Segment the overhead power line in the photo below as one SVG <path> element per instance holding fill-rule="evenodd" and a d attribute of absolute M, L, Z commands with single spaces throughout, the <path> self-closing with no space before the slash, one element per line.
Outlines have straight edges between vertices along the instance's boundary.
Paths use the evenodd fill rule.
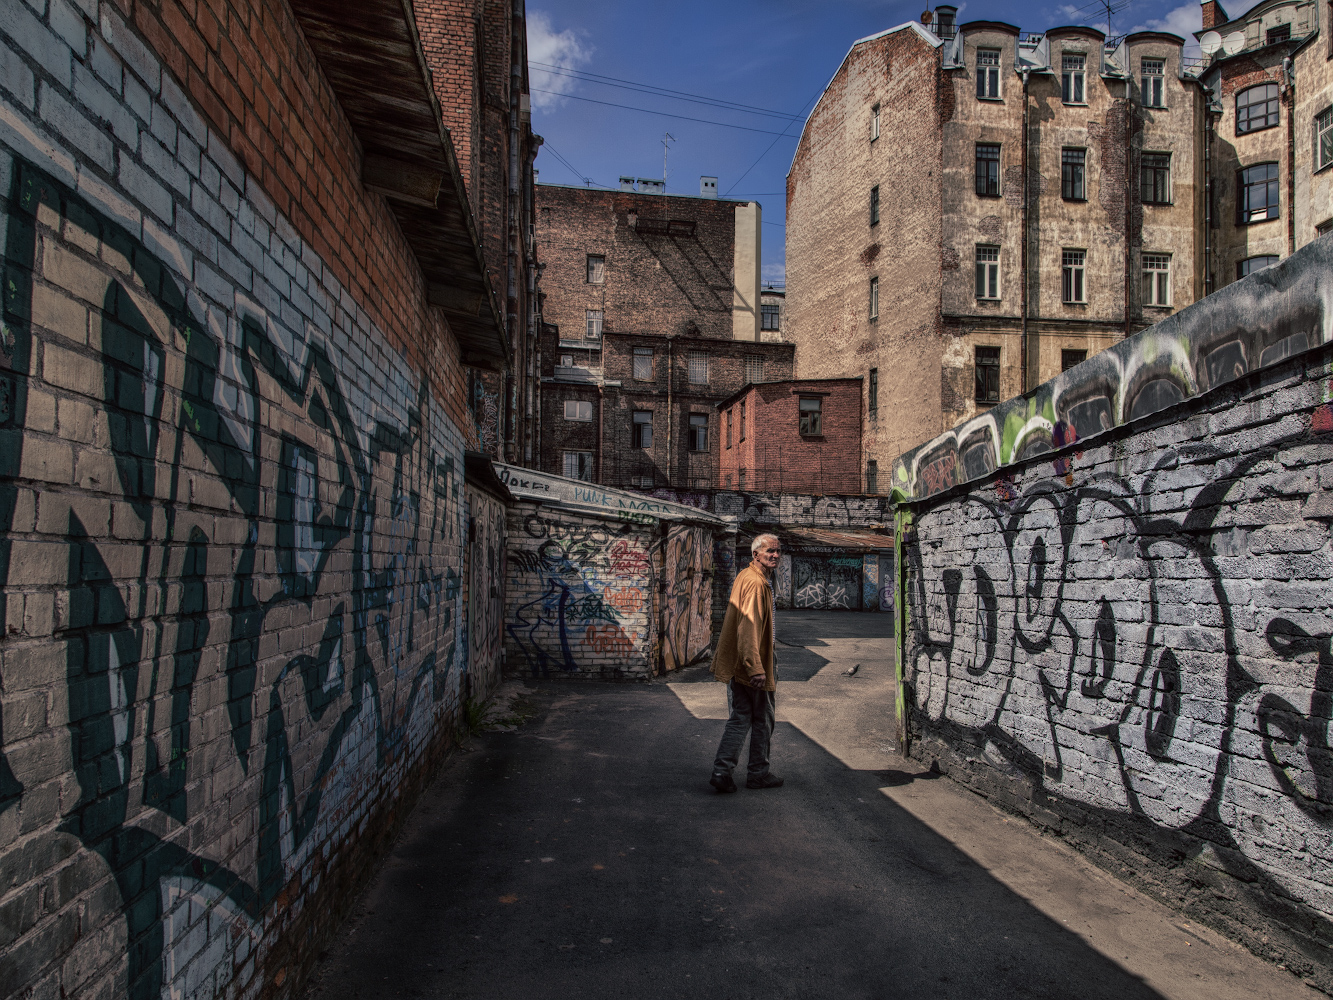
<path fill-rule="evenodd" d="M 727 197 L 734 189 L 759 163 L 774 147 L 782 136 L 787 134 L 788 125 L 782 134 L 770 144 L 740 176 L 722 196 Z M 805 111 L 823 92 L 822 86 L 802 107 L 796 116 L 793 116 L 793 124 L 804 120 L 801 117 Z M 797 136 L 788 136 L 795 138 Z"/>
<path fill-rule="evenodd" d="M 687 93 L 594 73 L 530 61 L 529 65 L 547 72 L 583 81 L 625 89 L 713 106 L 729 110 L 736 110 L 788 120 L 798 117 L 791 114 L 706 96 Z"/>
<path fill-rule="evenodd" d="M 606 186 L 598 184 L 591 178 L 580 171 L 575 167 L 561 154 L 560 154 L 548 140 L 543 142 L 542 148 L 550 151 L 555 158 L 580 180 L 589 185 L 595 185 L 601 187 Z"/>
<path fill-rule="evenodd" d="M 531 93 L 542 93 L 560 97 L 567 98 L 644 113 L 745 131 L 782 137 L 787 132 L 777 132 L 765 129 L 761 129 L 670 113 L 578 96 L 573 94 L 563 94 L 553 91 L 531 88 Z"/>

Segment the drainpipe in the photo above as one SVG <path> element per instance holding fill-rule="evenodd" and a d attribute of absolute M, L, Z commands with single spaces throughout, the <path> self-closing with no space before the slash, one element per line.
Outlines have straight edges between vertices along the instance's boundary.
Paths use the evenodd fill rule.
<path fill-rule="evenodd" d="M 598 404 L 597 450 L 597 466 L 596 479 L 599 484 L 604 484 L 603 471 L 604 435 L 604 385 L 599 381 L 598 388 L 599 395 Z"/>
<path fill-rule="evenodd" d="M 1215 284 L 1214 277 L 1213 249 L 1211 233 L 1213 225 L 1213 201 L 1212 146 L 1214 133 L 1213 114 L 1211 107 L 1211 90 L 1206 90 L 1204 99 L 1204 203 L 1204 296 L 1212 293 Z"/>
<path fill-rule="evenodd" d="M 1030 184 L 1028 175 L 1029 135 L 1029 98 L 1028 93 L 1030 70 L 1026 68 L 1022 69 L 1023 92 L 1022 158 L 1021 167 L 1023 190 L 1021 232 L 1020 280 L 1021 284 L 1020 390 L 1023 395 L 1028 391 L 1028 361 L 1029 265 L 1029 200 Z"/>
<path fill-rule="evenodd" d="M 1287 100 L 1287 189 L 1288 197 L 1287 222 L 1289 249 L 1289 255 L 1294 254 L 1296 250 L 1295 199 L 1295 141 L 1294 128 L 1295 96 L 1294 65 L 1289 54 L 1283 61 L 1284 88 Z"/>
<path fill-rule="evenodd" d="M 672 489 L 674 480 L 673 473 L 673 441 L 674 415 L 672 410 L 673 371 L 673 356 L 674 336 L 667 336 L 668 354 L 667 377 L 667 459 L 666 463 L 668 487 Z"/>
<path fill-rule="evenodd" d="M 1131 84 L 1127 78 L 1125 82 L 1126 136 L 1125 148 L 1126 158 L 1124 184 L 1124 214 L 1125 236 L 1124 279 L 1124 302 L 1123 311 L 1124 329 L 1123 336 L 1127 338 L 1131 335 L 1131 318 L 1133 247 L 1133 170 L 1135 130 L 1135 109 L 1131 96 Z"/>

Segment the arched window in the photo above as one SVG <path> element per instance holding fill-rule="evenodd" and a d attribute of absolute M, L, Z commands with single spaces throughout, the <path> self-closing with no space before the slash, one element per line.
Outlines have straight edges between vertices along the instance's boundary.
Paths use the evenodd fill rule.
<path fill-rule="evenodd" d="M 1236 97 L 1236 134 L 1239 135 L 1277 126 L 1279 122 L 1279 90 L 1276 83 L 1266 83 L 1250 87 L 1238 93 Z"/>

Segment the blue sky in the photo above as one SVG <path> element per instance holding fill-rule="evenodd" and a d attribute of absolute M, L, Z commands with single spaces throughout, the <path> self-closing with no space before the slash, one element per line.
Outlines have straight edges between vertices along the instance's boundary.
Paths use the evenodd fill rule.
<path fill-rule="evenodd" d="M 804 120 L 855 39 L 919 17 L 925 5 L 865 0 L 737 0 L 631 4 L 618 0 L 528 0 L 529 47 L 534 129 L 548 141 L 536 160 L 542 183 L 616 185 L 619 175 L 661 178 L 663 170 L 663 135 L 670 132 L 667 192 L 697 194 L 699 175 L 717 175 L 720 194 L 762 203 L 765 279 L 783 278 L 785 177 Z M 1106 16 L 1099 0 L 1058 3 L 968 0 L 960 4 L 959 23 L 979 19 L 1007 21 L 1032 32 L 1072 23 L 1105 26 Z M 1201 25 L 1198 0 L 1115 0 L 1111 27 L 1117 34 L 1146 28 L 1171 31 L 1187 38 Z M 662 88 L 716 103 L 701 103 L 660 94 Z M 1253 4 L 1248 1 L 1225 4 L 1233 18 Z"/>

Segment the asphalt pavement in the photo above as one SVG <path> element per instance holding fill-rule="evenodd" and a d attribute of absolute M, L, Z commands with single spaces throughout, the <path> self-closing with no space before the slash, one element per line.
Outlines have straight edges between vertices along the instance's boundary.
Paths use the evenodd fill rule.
<path fill-rule="evenodd" d="M 313 1000 L 394 997 L 520 998 L 841 998 L 1229 998 L 1318 996 L 1287 974 L 1147 899 L 1063 847 L 894 751 L 890 648 L 875 615 L 786 613 L 778 619 L 783 648 L 772 768 L 787 779 L 783 788 L 718 794 L 706 783 L 725 713 L 723 686 L 682 677 L 651 685 L 549 684 L 506 688 L 516 714 L 499 731 L 482 733 L 443 767 L 335 944 L 325 952 L 307 994 Z"/>

